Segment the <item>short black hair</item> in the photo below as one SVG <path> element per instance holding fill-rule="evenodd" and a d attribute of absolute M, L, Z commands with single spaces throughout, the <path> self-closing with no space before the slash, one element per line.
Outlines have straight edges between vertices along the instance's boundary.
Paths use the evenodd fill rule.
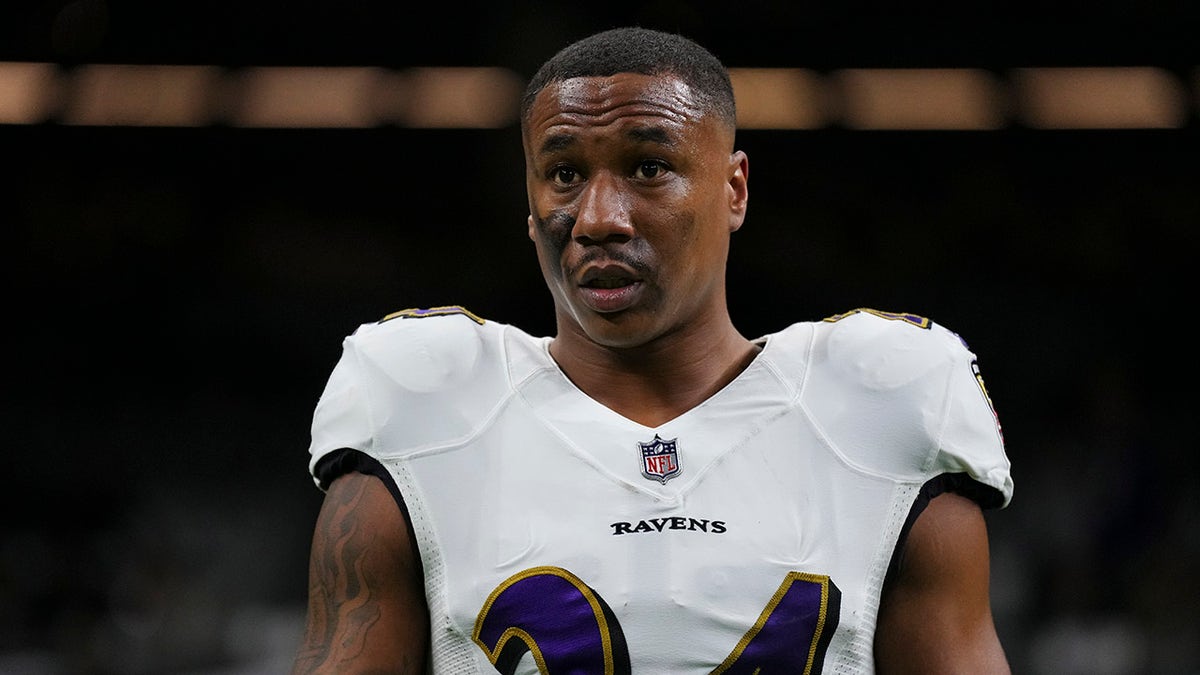
<path fill-rule="evenodd" d="M 598 32 L 564 47 L 542 65 L 529 82 L 521 99 L 520 113 L 523 124 L 538 93 L 551 83 L 578 77 L 601 77 L 624 73 L 655 75 L 669 73 L 678 77 L 694 91 L 708 112 L 713 112 L 732 129 L 736 126 L 736 111 L 732 85 L 727 68 L 714 54 L 693 40 L 683 35 L 639 27 L 619 27 Z"/>

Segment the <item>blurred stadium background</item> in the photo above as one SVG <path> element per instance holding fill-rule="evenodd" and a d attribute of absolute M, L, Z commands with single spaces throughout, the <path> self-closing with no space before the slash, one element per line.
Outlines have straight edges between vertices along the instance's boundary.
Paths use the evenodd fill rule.
<path fill-rule="evenodd" d="M 526 212 L 514 96 L 539 62 L 562 44 L 591 31 L 627 22 L 684 32 L 708 45 L 734 69 L 753 194 L 747 224 L 735 237 L 730 281 L 733 315 L 750 336 L 862 306 L 925 314 L 963 334 L 977 353 L 1004 426 L 1017 489 L 1010 509 L 991 514 L 994 608 L 1015 672 L 1041 674 L 1200 673 L 1200 518 L 1196 442 L 1185 428 L 1197 408 L 1188 289 L 1200 247 L 1200 5 L 1189 2 L 987 2 L 923 8 L 876 3 L 650 1 L 633 8 L 532 3 L 455 4 L 40 0 L 0 8 L 0 217 L 9 377 L 0 411 L 9 465 L 0 542 L 0 674 L 234 675 L 287 672 L 303 619 L 309 535 L 321 498 L 305 472 L 309 416 L 347 332 L 396 308 L 456 304 L 540 334 L 552 331 L 551 305 L 524 232 Z"/>

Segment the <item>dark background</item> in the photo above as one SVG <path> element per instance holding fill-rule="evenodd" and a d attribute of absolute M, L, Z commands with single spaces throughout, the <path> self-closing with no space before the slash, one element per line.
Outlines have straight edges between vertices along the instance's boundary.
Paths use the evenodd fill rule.
<path fill-rule="evenodd" d="M 560 45 L 594 30 L 628 22 L 686 32 L 735 67 L 979 67 L 1002 73 L 1021 66 L 1158 66 L 1177 74 L 1193 95 L 1185 128 L 1169 130 L 1036 130 L 1016 124 L 991 132 L 740 131 L 739 144 L 751 157 L 749 217 L 734 241 L 729 284 L 734 319 L 749 337 L 861 306 L 924 314 L 962 334 L 978 355 L 1004 427 L 1017 488 L 1011 508 L 991 514 L 994 609 L 1015 673 L 1200 673 L 1200 538 L 1196 443 L 1186 424 L 1195 416 L 1192 284 L 1200 222 L 1199 5 L 1189 2 L 989 3 L 893 8 L 868 3 L 650 2 L 631 9 L 536 3 L 455 4 L 236 2 L 187 3 L 41 0 L 0 9 L 0 62 L 257 65 L 506 66 L 526 77 Z M 543 335 L 552 331 L 552 308 L 525 233 L 523 167 L 518 130 L 299 130 L 99 128 L 50 123 L 0 127 L 0 213 L 7 375 L 0 415 L 7 479 L 0 503 L 0 673 L 285 673 L 302 625 L 309 535 L 321 499 L 306 469 L 309 420 L 343 337 L 361 324 L 403 307 L 455 304 Z"/>

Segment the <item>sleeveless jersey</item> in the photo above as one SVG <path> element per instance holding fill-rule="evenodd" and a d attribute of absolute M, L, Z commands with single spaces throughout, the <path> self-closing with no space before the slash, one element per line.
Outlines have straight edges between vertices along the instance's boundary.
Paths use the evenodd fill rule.
<path fill-rule="evenodd" d="M 1007 505 L 1013 489 L 1002 435 L 972 353 L 956 334 L 924 318 L 863 309 L 817 322 L 797 323 L 759 340 L 762 350 L 743 372 L 703 404 L 656 428 L 640 425 L 603 406 L 575 388 L 549 355 L 550 340 L 450 307 L 400 312 L 376 324 L 365 324 L 349 336 L 314 413 L 309 467 L 320 488 L 346 470 L 373 472 L 385 480 L 410 520 L 423 564 L 431 619 L 433 671 L 455 675 L 487 672 L 564 674 L 871 673 L 875 621 L 883 584 L 904 531 L 928 499 L 947 489 L 969 495 L 987 508 Z"/>

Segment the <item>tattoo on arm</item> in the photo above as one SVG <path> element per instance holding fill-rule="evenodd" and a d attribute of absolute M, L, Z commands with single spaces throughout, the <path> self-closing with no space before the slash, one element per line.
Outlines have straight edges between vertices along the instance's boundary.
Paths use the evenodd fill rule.
<path fill-rule="evenodd" d="M 372 478 L 358 475 L 328 493 L 317 520 L 309 566 L 309 595 L 307 624 L 302 645 L 298 651 L 293 673 L 342 672 L 364 657 L 368 663 L 379 657 L 367 653 L 369 633 L 379 626 L 383 613 L 384 598 L 378 590 L 393 582 L 386 577 L 400 573 L 397 568 L 386 563 L 389 544 L 377 534 L 380 528 L 368 515 L 375 512 L 366 488 Z M 388 664 L 388 672 L 415 673 L 418 664 L 405 657 L 402 662 Z M 365 672 L 360 665 L 355 667 L 356 672 Z"/>

